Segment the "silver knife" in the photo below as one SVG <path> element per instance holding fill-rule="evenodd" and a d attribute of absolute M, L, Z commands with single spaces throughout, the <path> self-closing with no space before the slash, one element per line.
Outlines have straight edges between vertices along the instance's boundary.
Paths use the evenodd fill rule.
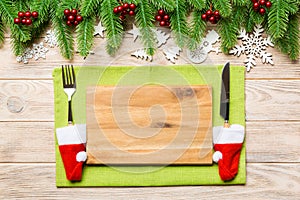
<path fill-rule="evenodd" d="M 230 97 L 230 64 L 228 61 L 224 66 L 222 72 L 221 90 L 220 105 L 220 114 L 224 119 L 224 126 L 225 128 L 229 128 L 230 127 L 229 120 L 229 115 Z"/>

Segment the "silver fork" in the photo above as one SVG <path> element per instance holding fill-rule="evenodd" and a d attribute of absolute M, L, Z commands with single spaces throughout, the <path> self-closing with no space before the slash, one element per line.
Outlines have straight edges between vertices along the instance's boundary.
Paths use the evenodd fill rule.
<path fill-rule="evenodd" d="M 62 78 L 64 91 L 67 95 L 68 97 L 68 122 L 69 124 L 73 124 L 72 109 L 72 102 L 71 104 L 72 97 L 76 90 L 76 79 L 74 70 L 73 65 L 67 65 L 63 66 L 62 64 Z"/>

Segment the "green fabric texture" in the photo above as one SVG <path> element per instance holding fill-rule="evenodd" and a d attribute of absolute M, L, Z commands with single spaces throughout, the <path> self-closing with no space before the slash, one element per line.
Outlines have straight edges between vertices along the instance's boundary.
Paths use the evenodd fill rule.
<path fill-rule="evenodd" d="M 81 187 L 104 186 L 164 186 L 187 185 L 210 185 L 245 184 L 246 180 L 246 176 L 245 143 L 241 153 L 238 175 L 231 181 L 225 182 L 220 179 L 218 171 L 218 165 L 202 166 L 191 165 L 185 166 L 176 166 L 172 165 L 166 166 L 107 166 L 103 165 L 95 166 L 84 166 L 82 180 L 79 182 L 71 182 L 66 179 L 63 163 L 60 156 L 57 139 L 55 143 L 56 155 L 56 183 L 57 187 Z M 84 123 L 86 118 L 85 105 L 85 95 L 86 87 L 90 85 L 140 85 L 149 84 L 172 85 L 186 85 L 207 84 L 212 86 L 213 90 L 213 126 L 218 126 L 223 125 L 223 120 L 219 114 L 219 108 L 222 66 L 200 66 L 185 65 L 181 66 L 163 66 L 127 67 L 91 67 L 76 67 L 77 89 L 72 101 L 74 122 L 79 124 Z M 230 93 L 230 120 L 231 124 L 240 124 L 245 126 L 245 111 L 244 104 L 245 100 L 244 89 L 244 67 L 231 66 L 230 70 L 231 74 Z M 63 90 L 61 74 L 61 68 L 56 68 L 53 72 L 55 112 L 55 128 L 67 126 L 67 112 L 68 106 L 67 97 Z"/>

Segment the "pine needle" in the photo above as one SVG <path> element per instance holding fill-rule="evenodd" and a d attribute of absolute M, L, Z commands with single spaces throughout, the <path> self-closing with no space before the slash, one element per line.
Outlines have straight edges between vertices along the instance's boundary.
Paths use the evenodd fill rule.
<path fill-rule="evenodd" d="M 192 50 L 196 49 L 200 43 L 204 35 L 206 28 L 207 24 L 206 23 L 201 17 L 202 12 L 199 10 L 194 10 L 192 13 L 192 22 L 190 30 L 190 35 L 188 44 L 188 48 Z"/>
<path fill-rule="evenodd" d="M 5 33 L 5 28 L 3 23 L 2 22 L 0 18 L 0 47 L 2 47 L 5 39 L 4 34 L 5 34 L 4 31 Z"/>
<path fill-rule="evenodd" d="M 159 9 L 163 9 L 168 12 L 169 12 L 173 11 L 176 5 L 174 1 L 172 0 L 149 0 L 149 3 L 152 3 L 155 7 Z M 135 0 L 138 2 L 139 2 L 139 0 Z"/>
<path fill-rule="evenodd" d="M 221 19 L 219 23 L 219 32 L 221 39 L 221 48 L 224 53 L 228 53 L 230 49 L 234 47 L 237 41 L 238 30 L 237 25 L 236 23 L 233 23 L 231 19 Z"/>
<path fill-rule="evenodd" d="M 94 30 L 95 17 L 86 17 L 76 28 L 77 38 L 78 50 L 81 56 L 85 57 L 88 56 L 89 53 L 93 45 L 93 41 L 94 35 L 93 36 Z"/>
<path fill-rule="evenodd" d="M 99 6 L 101 1 L 99 0 L 83 0 L 82 4 L 81 5 L 81 15 L 84 17 L 86 17 L 94 15 L 94 13 Z"/>

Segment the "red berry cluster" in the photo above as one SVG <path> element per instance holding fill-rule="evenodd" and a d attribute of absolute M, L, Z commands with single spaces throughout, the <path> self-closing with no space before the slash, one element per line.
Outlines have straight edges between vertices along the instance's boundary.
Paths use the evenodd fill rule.
<path fill-rule="evenodd" d="M 69 26 L 77 26 L 83 19 L 84 18 L 80 15 L 78 13 L 77 9 L 66 9 L 65 8 L 64 13 L 66 20 L 66 24 Z"/>
<path fill-rule="evenodd" d="M 270 8 L 272 5 L 271 1 L 267 0 L 252 0 L 253 4 L 253 9 L 257 12 L 258 12 L 262 15 L 264 15 L 266 11 L 265 7 L 266 8 Z"/>
<path fill-rule="evenodd" d="M 122 20 L 124 20 L 126 17 L 126 15 L 132 16 L 136 15 L 135 14 L 136 5 L 134 3 L 128 4 L 130 3 L 123 3 L 123 4 L 114 8 L 113 11 L 116 14 L 121 14 L 119 18 Z"/>
<path fill-rule="evenodd" d="M 166 13 L 164 10 L 160 9 L 161 10 L 158 10 L 156 17 L 155 15 L 155 20 L 158 21 L 159 21 L 159 25 L 162 26 L 170 26 L 170 16 L 167 14 Z"/>
<path fill-rule="evenodd" d="M 212 9 L 210 9 L 205 12 L 207 13 L 202 14 L 201 19 L 202 17 L 202 20 L 208 21 L 212 23 L 212 24 L 216 24 L 220 19 L 221 18 L 220 14 L 218 10 L 212 11 Z"/>
<path fill-rule="evenodd" d="M 32 19 L 30 18 L 38 18 L 38 13 L 37 11 L 33 11 L 32 14 L 30 11 L 22 12 L 24 11 L 19 11 L 18 13 L 18 17 L 16 18 L 14 18 L 14 23 L 17 24 L 21 24 L 29 26 L 32 25 Z"/>

